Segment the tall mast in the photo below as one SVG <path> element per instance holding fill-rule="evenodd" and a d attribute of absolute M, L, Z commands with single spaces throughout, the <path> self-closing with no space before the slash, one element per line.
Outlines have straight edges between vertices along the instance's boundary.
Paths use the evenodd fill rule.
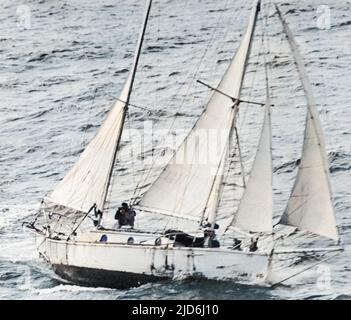
<path fill-rule="evenodd" d="M 172 157 L 165 168 L 144 194 L 138 204 L 141 209 L 181 218 L 191 216 L 200 221 L 206 213 L 206 217 L 212 216 L 217 204 L 217 195 L 220 190 L 218 183 L 223 172 L 222 165 L 228 145 L 228 140 L 233 130 L 235 116 L 240 100 L 240 94 L 254 29 L 258 13 L 260 9 L 260 1 L 255 0 L 252 8 L 247 30 L 244 35 L 236 52 L 221 80 L 211 96 L 202 114 L 197 121 L 194 126 Z M 214 141 L 211 132 L 217 134 L 218 139 Z"/>
<path fill-rule="evenodd" d="M 121 91 L 118 99 L 108 113 L 104 121 L 97 132 L 94 137 L 84 149 L 79 158 L 53 190 L 45 199 L 46 202 L 65 208 L 73 209 L 75 212 L 86 213 L 95 204 L 96 208 L 103 211 L 106 202 L 107 194 L 111 181 L 115 162 L 124 125 L 127 110 L 129 104 L 144 37 L 152 1 L 149 0 L 146 9 L 145 17 L 143 23 L 131 71 Z"/>
<path fill-rule="evenodd" d="M 148 22 L 152 4 L 152 0 L 148 0 L 146 7 L 146 9 L 142 27 L 139 36 L 137 47 L 135 52 L 134 59 L 131 71 L 127 81 L 130 83 L 128 88 L 127 95 L 123 110 L 123 114 L 122 123 L 118 137 L 119 137 L 114 152 L 113 160 L 111 166 L 109 170 L 109 176 L 105 186 L 104 196 L 102 206 L 104 207 L 112 177 L 113 171 L 118 149 L 124 126 L 125 119 L 133 88 L 136 73 L 141 53 L 141 51 Z"/>
<path fill-rule="evenodd" d="M 208 201 L 209 203 L 210 198 L 214 197 L 215 202 L 208 215 L 208 222 L 214 227 L 217 216 L 218 207 L 220 199 L 220 194 L 222 190 L 222 186 L 224 177 L 225 164 L 223 163 L 220 168 L 223 171 L 216 173 L 220 175 L 217 181 L 213 184 L 211 192 L 209 196 Z M 244 65 L 239 89 L 239 93 L 237 98 L 240 99 L 240 94 L 244 79 L 248 62 L 250 56 L 254 34 L 255 29 L 257 20 L 261 5 L 261 1 L 259 0 L 256 5 L 253 13 L 251 17 L 251 22 L 248 29 L 249 37 L 249 43 L 247 53 L 244 60 Z M 233 108 L 234 109 L 232 125 L 230 129 L 229 137 L 228 148 L 230 148 L 232 141 L 233 132 L 236 125 L 237 115 L 238 111 L 239 113 L 240 101 L 238 100 L 234 102 Z M 212 194 L 213 192 L 218 193 L 214 196 Z M 222 161 L 226 162 L 227 159 L 223 159 Z M 229 152 L 225 155 L 228 156 Z"/>
<path fill-rule="evenodd" d="M 138 43 L 135 54 L 132 69 L 131 71 L 129 88 L 126 101 L 125 108 L 126 109 L 128 109 L 128 104 L 129 104 L 132 91 L 136 73 L 138 65 L 142 47 L 146 30 L 150 12 L 152 4 L 152 0 L 148 0 L 147 7 L 146 5 L 146 10 L 143 23 L 139 37 Z"/>

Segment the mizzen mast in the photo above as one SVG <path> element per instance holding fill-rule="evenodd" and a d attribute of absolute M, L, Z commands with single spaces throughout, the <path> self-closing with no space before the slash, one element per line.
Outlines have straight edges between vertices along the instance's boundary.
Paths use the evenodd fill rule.
<path fill-rule="evenodd" d="M 148 0 L 148 1 L 142 26 L 138 41 L 137 47 L 135 52 L 134 59 L 131 71 L 129 77 L 127 81 L 128 85 L 128 89 L 125 102 L 124 100 L 124 109 L 123 116 L 122 125 L 120 129 L 118 140 L 116 145 L 114 153 L 113 160 L 110 167 L 108 179 L 105 186 L 104 194 L 104 198 L 102 203 L 103 207 L 105 204 L 113 173 L 113 169 L 116 159 L 118 149 L 124 126 L 125 119 L 128 109 L 133 88 L 135 77 L 137 70 L 141 53 L 143 43 L 151 9 L 152 4 L 152 0 Z"/>
<path fill-rule="evenodd" d="M 124 125 L 126 114 L 132 91 L 147 24 L 151 8 L 152 0 L 148 0 L 146 11 L 131 71 L 118 99 L 108 114 L 104 122 L 94 137 L 81 154 L 79 159 L 49 195 L 45 200 L 45 204 L 69 210 L 74 213 L 88 213 L 94 204 L 98 209 L 103 210 L 106 200 L 107 194 L 111 181 L 112 174 L 121 137 Z"/>

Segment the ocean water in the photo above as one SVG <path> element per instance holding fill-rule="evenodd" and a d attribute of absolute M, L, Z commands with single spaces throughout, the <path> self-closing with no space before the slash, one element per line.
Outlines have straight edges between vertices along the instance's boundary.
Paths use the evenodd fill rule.
<path fill-rule="evenodd" d="M 144 1 L 131 0 L 71 1 L 39 0 L 17 1 L 3 0 L 0 4 L 0 219 L 0 299 L 7 299 L 302 299 L 351 299 L 351 175 L 351 117 L 349 80 L 351 82 L 350 1 L 326 0 L 321 7 L 320 1 L 278 1 L 302 51 L 313 87 L 326 137 L 337 224 L 345 250 L 333 258 L 274 288 L 207 281 L 167 281 L 124 290 L 80 287 L 62 280 L 37 256 L 33 236 L 22 231 L 22 223 L 31 219 L 35 214 L 41 198 L 51 190 L 72 165 L 98 128 L 122 87 L 131 64 L 144 9 Z M 211 93 L 206 88 L 196 83 L 197 78 L 216 86 L 234 53 L 245 30 L 250 10 L 250 1 L 222 0 L 155 0 L 151 14 L 131 102 L 145 109 L 131 108 L 127 124 L 130 129 L 142 130 L 147 120 L 159 134 L 153 140 L 146 137 L 144 150 L 132 149 L 130 136 L 124 135 L 117 175 L 122 176 L 111 197 L 118 203 L 132 195 L 136 182 L 151 168 L 136 160 L 148 158 L 153 147 L 161 152 L 165 137 L 176 130 L 189 131 Z M 267 30 L 272 60 L 271 85 L 274 107 L 272 119 L 273 135 L 275 214 L 276 219 L 284 208 L 296 173 L 296 160 L 300 157 L 305 110 L 304 99 L 290 52 L 272 8 L 266 6 Z M 259 20 L 242 96 L 261 101 L 264 96 L 260 42 L 263 27 Z M 249 167 L 259 126 L 260 112 L 246 108 L 241 117 L 244 157 Z M 297 266 L 276 271 L 284 274 L 296 270 Z M 302 235 L 298 240 L 302 243 L 312 240 Z M 304 256 L 299 267 L 309 260 Z"/>

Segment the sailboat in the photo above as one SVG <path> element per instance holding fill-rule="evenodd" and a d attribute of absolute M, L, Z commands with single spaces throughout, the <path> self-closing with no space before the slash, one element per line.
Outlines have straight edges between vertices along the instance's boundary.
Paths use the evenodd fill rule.
<path fill-rule="evenodd" d="M 261 11 L 261 0 L 254 1 L 247 29 L 235 54 L 217 87 L 213 87 L 200 81 L 213 92 L 202 114 L 162 171 L 133 206 L 138 215 L 144 213 L 167 219 L 176 219 L 195 224 L 198 229 L 193 233 L 186 233 L 182 230 L 150 231 L 143 229 L 94 227 L 89 219 L 96 210 L 106 215 L 105 206 L 120 145 L 127 110 L 130 104 L 134 81 L 153 0 L 148 1 L 132 68 L 119 97 L 93 139 L 87 146 L 74 166 L 43 201 L 36 218 L 25 226 L 37 235 L 37 246 L 40 254 L 62 278 L 82 285 L 125 288 L 164 279 L 202 278 L 223 281 L 236 281 L 247 279 L 256 283 L 264 283 L 271 268 L 272 259 L 276 255 L 275 244 L 276 239 L 273 224 L 273 176 L 272 155 L 271 102 L 268 71 L 269 61 L 265 62 L 266 102 L 251 101 L 240 97 L 258 18 Z M 275 7 L 292 51 L 307 101 L 307 114 L 302 155 L 295 183 L 280 223 L 338 241 L 338 235 L 334 213 L 325 144 L 313 92 L 300 53 L 293 36 L 278 7 Z M 248 181 L 244 181 L 244 191 L 237 209 L 232 211 L 232 219 L 220 234 L 216 234 L 219 202 L 222 194 L 224 174 L 233 144 L 238 144 L 236 125 L 238 115 L 242 102 L 263 109 L 263 121 L 258 146 Z M 221 131 L 224 140 L 216 146 L 216 156 L 209 161 L 199 161 L 198 157 L 208 146 L 208 141 L 197 140 L 201 131 Z M 185 154 L 192 161 L 180 162 L 175 160 Z"/>

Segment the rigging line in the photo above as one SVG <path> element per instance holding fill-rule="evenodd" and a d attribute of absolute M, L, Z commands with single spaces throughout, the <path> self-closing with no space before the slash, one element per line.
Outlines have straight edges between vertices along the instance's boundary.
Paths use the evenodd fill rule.
<path fill-rule="evenodd" d="M 201 226 L 204 220 L 206 211 L 207 211 L 210 199 L 211 199 L 212 193 L 217 181 L 218 175 L 219 174 L 223 176 L 219 179 L 221 179 L 220 186 L 221 187 L 223 179 L 224 178 L 223 173 L 219 172 L 221 168 L 222 164 L 224 170 L 225 168 L 225 163 L 223 164 L 221 163 L 224 162 L 222 161 L 227 162 L 227 155 L 226 157 L 227 151 L 229 154 L 231 142 L 230 139 L 232 132 L 229 132 L 227 144 L 225 147 L 221 156 L 221 160 L 219 163 L 216 173 L 215 177 L 213 180 L 210 191 L 209 191 L 205 207 L 202 213 L 202 215 L 200 221 L 200 226 Z M 234 107 L 233 114 L 233 123 L 234 123 L 237 111 L 238 111 L 238 102 L 236 102 L 232 108 L 233 109 Z M 217 209 L 220 199 L 220 197 L 217 202 Z M 215 221 L 213 221 L 213 226 L 210 227 L 214 227 Z M 208 215 L 207 219 L 210 216 Z"/>
<path fill-rule="evenodd" d="M 113 173 L 113 169 L 119 147 L 125 119 L 133 88 L 135 78 L 137 70 L 143 44 L 150 13 L 152 4 L 152 0 L 148 0 L 146 7 L 146 12 L 145 12 L 141 31 L 139 35 L 137 46 L 135 53 L 134 59 L 130 76 L 128 76 L 128 90 L 127 94 L 126 103 L 123 108 L 123 112 L 121 125 L 119 131 L 118 140 L 115 146 L 113 157 L 109 170 L 109 175 L 104 190 L 103 200 L 101 206 L 103 211 L 106 200 L 107 194 L 108 196 L 108 191 Z"/>
<path fill-rule="evenodd" d="M 144 177 L 145 173 L 146 172 L 142 172 L 141 177 L 137 180 L 139 181 L 133 184 L 135 185 L 132 196 L 129 200 L 130 205 L 133 205 L 138 197 L 139 197 L 140 189 L 139 191 L 140 184 Z M 157 44 L 160 40 L 160 15 L 161 7 L 160 3 L 158 3 L 157 10 L 157 23 L 156 21 L 157 27 Z M 148 111 L 148 113 L 153 112 L 163 112 L 165 108 L 161 108 L 155 107 L 158 108 L 154 111 L 155 110 L 148 110 L 145 108 L 143 109 Z M 158 106 L 158 91 L 160 90 L 155 90 L 155 102 L 154 106 Z M 159 67 L 160 63 L 160 58 L 161 54 L 159 49 L 157 55 L 157 64 Z M 160 85 L 159 77 L 156 77 L 155 85 L 157 89 Z M 142 145 L 144 146 L 144 142 Z M 133 180 L 134 182 L 134 178 L 133 176 Z M 143 150 L 140 151 L 143 152 Z M 143 156 L 142 159 L 144 159 Z"/>
<path fill-rule="evenodd" d="M 132 139 L 131 132 L 131 119 L 129 111 L 127 109 L 127 117 L 128 127 L 129 136 L 128 138 L 130 142 L 131 148 L 131 155 L 132 169 L 133 185 L 136 185 L 135 174 L 135 164 L 134 151 Z M 133 196 L 134 194 L 134 193 L 136 189 L 134 189 Z M 130 204 L 131 206 L 131 203 Z"/>
<path fill-rule="evenodd" d="M 306 271 L 309 270 L 318 265 L 337 256 L 340 252 L 340 251 L 335 254 L 331 256 L 324 259 L 323 259 L 317 263 L 302 270 L 294 274 L 289 276 L 289 277 L 284 278 L 284 279 L 274 283 L 271 286 L 271 288 L 275 287 L 280 284 L 292 278 L 297 276 L 297 275 L 301 274 Z"/>
<path fill-rule="evenodd" d="M 202 221 L 204 217 L 204 215 L 208 207 L 208 204 L 214 187 L 216 182 L 216 178 L 215 176 L 211 188 L 209 192 L 205 207 L 202 213 L 201 220 Z M 233 119 L 235 119 L 236 114 L 238 111 L 240 102 L 237 100 L 235 101 L 231 109 L 229 110 L 229 114 L 233 113 Z M 216 171 L 216 175 L 217 177 L 224 155 L 227 151 L 226 150 L 228 146 L 228 142 L 226 142 L 226 145 L 223 150 L 223 154 L 221 154 L 221 159 L 219 163 L 219 165 Z M 198 154 L 194 154 L 192 159 L 190 160 L 192 161 L 196 161 L 196 156 L 197 158 Z M 187 191 L 187 187 L 183 190 L 183 194 L 182 201 L 184 201 L 184 195 Z M 231 128 L 228 133 L 228 141 L 230 138 L 232 133 L 231 132 Z M 192 178 L 190 175 L 188 178 L 189 183 Z M 191 131 L 188 135 L 190 136 Z M 236 120 L 233 120 L 233 124 L 234 122 Z M 200 119 L 201 118 L 197 119 L 200 120 Z"/>
<path fill-rule="evenodd" d="M 273 76 L 274 74 L 276 79 L 277 77 L 276 73 L 278 72 L 278 68 L 273 68 L 273 62 L 274 62 L 278 63 L 278 59 L 282 57 L 282 52 L 284 36 L 284 34 L 282 31 L 279 35 L 278 46 L 278 51 L 275 56 L 270 48 L 270 39 L 274 36 L 276 36 L 271 33 L 267 31 L 271 29 L 269 29 L 268 26 L 268 22 L 269 18 L 273 19 L 275 15 L 275 11 L 273 1 L 267 1 L 264 5 L 265 11 L 266 11 L 264 27 L 266 35 L 266 45 L 268 52 L 266 53 L 270 56 L 269 60 L 272 62 L 269 65 L 270 74 L 272 75 L 271 79 L 275 78 Z M 273 98 L 274 94 L 274 86 L 272 85 L 270 87 L 271 95 Z M 275 72 L 272 71 L 275 70 Z"/>
<path fill-rule="evenodd" d="M 230 21 L 224 24 L 227 26 L 236 25 L 231 22 L 233 21 L 237 21 L 237 19 L 241 11 L 242 10 L 238 10 L 238 12 L 236 16 L 235 17 L 231 17 L 231 15 L 228 15 L 229 17 L 230 18 L 226 19 Z M 221 37 L 224 41 L 229 33 L 229 28 L 224 28 L 224 31 L 221 36 Z M 226 1 L 223 7 L 224 7 L 225 10 L 230 9 L 234 9 L 233 7 L 229 8 L 228 4 L 229 0 L 226 0 Z M 218 40 L 214 49 L 215 52 L 218 52 L 220 47 L 220 43 Z M 223 10 L 220 16 L 223 17 L 224 13 L 224 11 Z M 219 38 L 219 37 L 220 36 L 216 37 Z"/>
<path fill-rule="evenodd" d="M 248 108 L 245 108 L 244 115 L 239 127 L 239 131 L 237 126 L 235 127 L 235 131 L 238 149 L 239 155 L 239 160 L 241 168 L 241 174 L 244 188 L 246 187 L 244 166 L 243 155 L 241 149 L 239 137 L 240 133 L 241 132 L 245 122 L 246 122 L 247 116 Z M 254 73 L 254 75 L 250 88 L 249 98 L 250 100 L 253 93 L 254 83 L 256 82 L 256 78 L 258 71 L 258 67 L 263 46 L 263 41 L 261 41 L 258 53 L 256 65 Z M 263 40 L 263 36 L 262 34 L 262 38 Z"/>
<path fill-rule="evenodd" d="M 120 99 L 120 98 L 107 94 L 107 95 L 115 100 L 119 101 L 123 103 L 128 106 L 132 106 L 132 107 L 140 109 L 148 112 L 152 112 L 153 110 L 149 108 L 140 106 L 135 104 L 129 103 L 131 102 L 127 103 L 126 101 Z M 159 111 L 162 109 L 157 109 L 159 110 L 155 110 L 155 111 Z"/>
<path fill-rule="evenodd" d="M 253 18 L 250 14 L 250 22 L 249 26 L 247 30 L 250 30 L 250 36 L 243 64 L 243 70 L 241 74 L 238 96 L 240 99 L 240 93 L 241 95 L 242 88 L 247 70 L 248 61 L 250 56 L 252 45 L 256 27 L 260 9 L 260 2 L 258 2 L 255 10 L 255 14 Z M 233 130 L 236 124 L 237 115 L 239 111 L 239 107 L 240 101 L 236 99 L 232 108 L 233 112 L 233 120 L 232 120 L 229 132 L 229 139 L 231 138 Z M 218 197 L 219 193 L 217 192 L 215 200 L 215 208 L 209 213 L 208 218 L 210 217 L 212 221 L 208 221 L 212 224 L 212 229 L 216 221 L 218 206 L 220 200 Z M 225 164 L 224 162 L 222 165 L 222 161 L 227 161 L 227 152 L 228 143 L 225 148 L 225 152 L 221 157 L 225 156 L 225 159 L 222 158 L 217 169 L 217 173 L 219 169 L 224 170 Z M 216 185 L 217 181 L 215 176 L 207 201 L 202 218 L 203 220 L 204 214 L 207 209 L 210 198 L 212 195 L 213 189 Z M 223 176 L 223 172 L 221 172 L 219 187 L 218 192 L 222 192 L 223 190 L 222 186 Z M 213 216 L 211 217 L 211 212 Z M 223 165 L 223 168 L 220 167 Z M 235 59 L 235 57 L 231 60 Z"/>
<path fill-rule="evenodd" d="M 118 163 L 127 161 L 127 160 L 131 159 L 131 169 L 132 173 L 133 185 L 136 185 L 136 180 L 135 173 L 136 173 L 134 146 L 132 137 L 131 133 L 132 129 L 132 123 L 131 116 L 129 110 L 130 109 L 127 109 L 126 114 L 126 122 L 128 137 L 131 152 L 130 157 L 128 156 L 125 158 L 121 157 L 121 155 L 118 155 L 118 161 L 115 161 L 114 168 L 114 172 Z M 117 176 L 116 174 L 112 174 L 111 181 L 109 191 L 107 198 L 105 209 L 108 210 L 112 207 L 111 206 L 112 202 L 111 203 L 112 196 L 114 191 L 115 183 L 114 183 Z"/>
<path fill-rule="evenodd" d="M 197 80 L 197 82 L 205 86 L 210 89 L 219 93 L 227 97 L 233 101 L 234 102 L 238 101 L 239 102 L 244 103 L 257 105 L 262 106 L 266 104 L 264 103 L 262 103 L 248 100 L 244 100 L 240 98 L 237 98 L 233 97 L 226 93 L 222 91 L 217 88 L 213 87 L 208 84 L 207 84 L 200 80 Z"/>
<path fill-rule="evenodd" d="M 235 169 L 235 165 L 236 161 L 235 160 L 236 150 L 237 146 L 236 143 L 232 144 L 232 143 L 228 146 L 229 148 L 227 163 L 225 166 L 225 172 L 223 175 L 223 177 L 221 185 L 222 190 L 221 191 L 221 196 L 219 197 L 218 206 L 218 211 L 220 211 L 223 201 L 223 196 L 225 193 L 225 187 L 230 188 L 231 188 L 232 185 L 235 192 L 236 186 L 235 179 L 235 175 L 233 175 L 234 177 L 234 181 L 235 182 L 231 183 L 228 181 L 230 173 Z M 231 141 L 233 141 L 233 138 L 231 138 Z M 234 196 L 235 198 L 235 194 L 234 192 Z"/>
<path fill-rule="evenodd" d="M 96 87 L 94 91 L 93 98 L 91 102 L 91 106 L 90 111 L 88 118 L 88 124 L 90 121 L 91 117 L 91 113 L 93 109 L 94 103 L 97 95 L 98 87 Z M 86 133 L 88 129 L 88 125 L 87 124 L 84 128 L 83 134 L 82 141 L 81 145 L 85 145 Z"/>
<path fill-rule="evenodd" d="M 255 86 L 257 73 L 258 73 L 258 68 L 261 54 L 262 46 L 262 42 L 260 42 L 260 44 L 257 55 L 257 59 L 254 71 L 252 80 L 250 86 L 250 88 L 247 101 L 248 100 L 252 100 L 251 99 L 253 95 L 253 91 Z M 244 109 L 244 114 L 239 126 L 240 127 L 239 134 L 241 133 L 241 128 L 243 128 L 247 118 L 248 107 Z"/>
<path fill-rule="evenodd" d="M 194 129 L 198 122 L 201 117 L 202 116 L 200 116 L 195 123 L 182 142 L 172 153 L 172 156 L 168 162 L 168 164 L 172 161 L 177 151 L 181 148 L 183 144 L 189 136 L 191 133 L 193 129 Z M 158 176 L 154 182 L 155 183 L 160 177 L 165 170 L 166 170 L 167 166 L 167 164 L 162 170 L 160 174 Z M 201 115 L 205 113 L 206 109 L 204 109 Z M 132 203 L 135 204 L 135 203 L 136 202 Z"/>
<path fill-rule="evenodd" d="M 88 126 L 86 125 L 83 132 L 80 145 L 83 146 L 85 145 L 86 133 L 88 129 Z M 91 106 L 95 106 L 94 105 L 94 104 L 97 94 L 98 88 L 96 87 L 94 91 L 93 98 L 91 104 Z M 91 113 L 93 109 L 92 107 L 91 107 L 88 116 L 88 124 L 90 121 L 91 117 Z M 49 195 L 51 191 L 47 191 L 44 197 L 44 198 L 48 196 L 50 196 Z M 55 186 L 57 183 L 58 182 L 55 182 Z M 52 190 L 54 189 L 52 188 L 51 188 Z"/>
<path fill-rule="evenodd" d="M 243 184 L 243 188 L 246 189 L 245 172 L 240 144 L 239 135 L 239 131 L 235 125 L 235 131 L 237 144 L 239 156 L 239 160 L 241 168 L 241 173 Z M 264 34 L 262 29 L 262 32 L 259 50 L 256 66 L 255 71 L 253 82 L 255 81 L 261 54 L 261 52 L 263 49 L 264 44 L 263 42 L 263 38 Z M 234 216 L 231 222 L 226 228 L 223 234 L 225 234 L 230 228 L 230 227 L 234 222 L 236 217 L 234 213 Z M 236 188 L 234 188 L 234 193 L 236 190 Z M 238 206 L 238 208 L 240 204 L 240 200 Z"/>
<path fill-rule="evenodd" d="M 135 186 L 135 187 L 132 198 L 129 203 L 133 203 L 136 196 L 140 196 L 141 189 L 140 191 L 139 188 L 139 184 L 141 179 L 140 178 L 138 182 Z M 157 23 L 158 21 L 157 28 L 157 41 L 160 41 L 160 28 L 159 21 L 160 23 L 160 18 L 158 18 Z M 155 90 L 155 105 L 159 104 L 157 103 L 159 96 L 159 90 Z M 156 88 L 160 88 L 160 84 L 159 77 L 157 77 L 156 84 Z M 159 49 L 157 57 L 158 61 L 158 65 L 160 65 L 160 51 Z M 158 7 L 158 17 L 162 16 L 161 15 L 161 12 L 160 5 Z M 151 135 L 151 149 L 152 147 L 154 134 L 153 136 L 153 132 Z M 187 2 L 186 7 L 188 4 Z M 161 113 L 159 114 L 162 114 L 162 110 Z"/>
<path fill-rule="evenodd" d="M 245 69 L 247 69 L 248 62 L 250 58 L 250 53 L 252 46 L 253 38 L 255 35 L 255 31 L 257 23 L 257 20 L 260 19 L 259 15 L 259 11 L 261 10 L 257 10 L 251 37 L 249 46 L 248 53 L 245 60 Z M 245 80 L 245 71 L 242 76 L 242 81 L 240 90 L 241 89 Z M 260 43 L 259 51 L 257 59 L 259 60 L 260 56 L 261 46 L 262 48 L 262 43 Z M 256 77 L 256 75 L 258 66 L 258 62 L 257 62 L 254 75 L 254 80 Z M 233 123 L 233 127 L 232 129 L 236 127 L 236 116 Z M 251 92 L 253 89 L 253 85 L 251 88 Z M 239 114 L 239 107 L 238 110 L 237 114 Z M 217 204 L 218 206 L 219 202 L 219 200 Z"/>
<path fill-rule="evenodd" d="M 269 7 L 267 2 L 267 7 L 265 5 L 265 9 L 267 9 L 267 13 L 265 16 L 265 20 L 261 22 L 265 25 L 263 25 L 264 31 L 265 37 L 264 35 L 265 45 L 265 53 L 268 57 L 269 63 L 268 61 L 267 67 L 267 71 L 269 74 L 269 80 L 268 88 L 270 93 L 270 97 L 273 97 L 274 95 L 272 81 L 273 77 L 272 66 L 272 60 L 273 62 L 272 53 L 270 47 L 270 37 L 267 31 L 268 27 L 268 23 Z"/>
<path fill-rule="evenodd" d="M 208 203 L 210 199 L 213 188 L 216 182 L 216 177 L 213 181 L 213 183 L 208 195 L 207 201 L 200 220 L 200 225 L 203 220 L 204 216 L 204 215 L 207 209 Z M 184 195 L 187 191 L 187 187 L 185 187 L 183 191 L 182 197 L 180 199 L 180 205 L 182 205 L 182 204 L 185 199 Z M 240 103 L 240 100 L 236 99 L 232 99 L 234 103 L 234 104 L 233 108 Z M 187 140 L 191 133 L 191 130 L 183 142 L 179 147 L 180 148 L 183 144 Z M 191 158 L 192 161 L 196 160 L 197 155 L 195 154 L 194 154 L 192 160 Z M 198 82 L 205 85 L 205 86 L 209 87 L 209 86 L 198 80 L 197 82 Z M 192 178 L 190 175 L 188 178 L 189 184 Z M 212 88 L 215 91 L 219 91 L 218 89 Z M 217 168 L 217 174 L 219 169 L 220 168 Z M 227 0 L 226 5 L 227 7 L 228 2 Z M 199 121 L 196 121 L 196 125 L 198 122 Z M 198 120 L 200 120 L 201 116 L 200 117 Z M 179 206 L 179 202 L 177 205 Z M 220 93 L 224 94 L 223 92 Z M 221 163 L 223 161 L 222 159 Z M 188 183 L 186 184 L 187 186 L 188 184 Z M 205 111 L 206 113 L 206 108 Z M 235 111 L 234 114 L 235 116 Z M 195 125 L 194 128 L 196 127 Z M 224 150 L 225 151 L 226 147 Z"/>
<path fill-rule="evenodd" d="M 111 95 L 107 94 L 109 96 L 114 99 L 123 103 L 129 106 L 146 111 L 150 114 L 151 113 L 156 113 L 165 111 L 165 108 L 152 109 L 147 107 L 143 107 L 139 105 L 129 103 L 127 104 L 127 102 L 117 97 L 115 97 Z M 189 114 L 181 113 L 185 116 L 191 117 L 191 115 Z M 176 117 L 177 117 L 177 113 L 175 113 L 171 116 Z M 254 103 L 257 104 L 261 104 L 259 103 Z"/>
<path fill-rule="evenodd" d="M 229 114 L 233 113 L 232 118 L 233 116 L 233 120 L 232 125 L 228 133 L 228 140 L 223 150 L 223 154 L 221 154 L 221 159 L 217 168 L 215 177 L 213 181 L 210 189 L 208 195 L 205 207 L 202 213 L 200 223 L 203 221 L 205 213 L 208 208 L 208 204 L 212 194 L 213 188 L 214 188 L 217 181 L 216 179 L 222 163 L 223 162 L 223 158 L 228 151 L 226 150 L 229 146 L 229 139 L 231 138 L 232 134 L 233 127 L 235 124 L 236 115 L 237 115 L 239 108 L 240 101 L 236 99 L 236 101 L 230 110 L 229 109 Z M 189 183 L 192 178 L 193 177 L 190 176 L 189 175 L 188 179 Z M 186 193 L 187 189 L 186 187 L 183 192 L 183 196 Z M 198 155 L 194 154 L 192 160 L 193 161 L 197 159 L 193 159 Z M 220 174 L 221 178 L 220 177 L 221 181 L 223 178 L 223 174 Z M 227 161 L 227 157 L 225 157 L 224 161 Z M 185 197 L 181 197 L 184 199 L 181 201 L 184 201 Z M 224 166 L 223 171 L 225 168 Z M 218 209 L 218 204 L 217 207 Z"/>
<path fill-rule="evenodd" d="M 234 129 L 235 131 L 236 138 L 237 144 L 239 157 L 241 169 L 241 173 L 243 185 L 244 188 L 246 188 L 245 173 L 244 165 L 242 155 L 240 144 L 239 136 L 238 131 L 236 125 Z"/>
<path fill-rule="evenodd" d="M 223 178 L 222 184 L 228 183 L 229 175 L 235 168 L 235 163 L 236 161 L 234 160 L 236 153 L 237 145 L 236 143 L 229 145 L 230 150 L 228 158 L 228 160 L 226 172 Z M 220 197 L 218 205 L 219 211 L 223 201 L 223 197 Z M 233 185 L 234 191 L 236 188 L 236 184 L 234 179 Z M 224 193 L 224 188 L 223 190 L 223 195 Z M 232 139 L 231 139 L 232 141 L 234 140 Z M 233 166 L 234 164 L 234 168 Z"/>
<path fill-rule="evenodd" d="M 327 123 L 329 119 L 328 105 L 327 100 L 329 96 L 328 93 L 330 93 L 330 88 L 329 81 L 326 81 L 325 72 L 323 72 L 323 68 L 319 66 L 318 70 L 320 71 L 320 75 L 323 80 L 322 82 L 322 86 L 324 87 L 323 93 L 325 94 L 325 98 L 323 100 L 324 103 L 322 104 L 325 106 L 324 110 L 325 110 L 324 114 L 325 116 L 325 120 Z M 321 41 L 318 41 L 318 45 L 320 49 L 319 51 L 322 52 L 323 50 L 322 46 Z M 318 28 L 318 35 L 320 39 L 322 34 L 322 33 L 320 28 Z M 329 137 L 331 136 L 327 135 L 328 136 L 324 137 L 324 140 L 328 140 L 330 141 Z M 324 62 L 319 62 L 322 63 Z"/>
<path fill-rule="evenodd" d="M 223 10 L 217 21 L 215 26 L 215 30 L 212 34 L 207 46 L 206 47 L 195 68 L 195 71 L 191 80 L 189 83 L 188 87 L 181 104 L 179 108 L 177 109 L 179 110 L 183 107 L 188 97 L 190 90 L 195 79 L 196 79 L 202 64 L 211 46 L 213 45 L 215 37 L 216 32 L 217 32 L 220 21 L 222 21 L 222 17 L 224 13 L 224 11 Z M 162 149 L 159 154 L 156 156 L 145 177 L 145 178 L 140 180 L 140 182 L 137 187 L 139 190 L 141 183 L 145 183 L 153 170 L 154 166 L 156 162 L 162 154 Z M 173 128 L 174 125 L 176 121 L 177 117 L 175 116 L 167 133 L 164 137 L 163 142 L 164 143 L 165 142 L 167 137 Z M 195 99 L 195 95 L 193 93 L 193 97 L 192 101 L 193 103 Z M 139 193 L 138 197 L 140 197 L 142 193 Z M 134 203 L 135 201 L 137 199 L 134 199 Z M 163 149 L 165 148 L 160 148 Z"/>

